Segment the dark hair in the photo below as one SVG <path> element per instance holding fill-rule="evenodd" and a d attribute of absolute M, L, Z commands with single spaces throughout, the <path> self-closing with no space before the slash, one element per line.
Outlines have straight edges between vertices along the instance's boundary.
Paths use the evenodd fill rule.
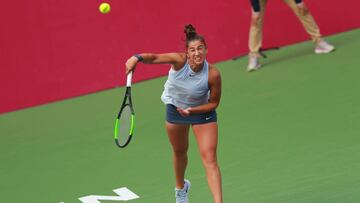
<path fill-rule="evenodd" d="M 184 32 L 186 35 L 186 48 L 187 48 L 190 42 L 196 40 L 198 40 L 202 42 L 206 47 L 206 44 L 205 40 L 203 36 L 197 34 L 195 29 L 196 28 L 191 25 L 192 24 L 187 24 L 186 26 L 185 24 Z"/>

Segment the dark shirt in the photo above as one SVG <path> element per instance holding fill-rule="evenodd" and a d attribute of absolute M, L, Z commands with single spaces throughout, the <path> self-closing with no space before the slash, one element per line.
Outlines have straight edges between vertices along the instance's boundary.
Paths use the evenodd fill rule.
<path fill-rule="evenodd" d="M 261 0 L 250 0 L 252 7 L 255 13 L 256 12 L 260 12 L 261 8 L 260 7 L 260 3 L 259 1 Z M 301 0 L 294 0 L 296 3 L 297 4 L 301 3 L 303 1 Z"/>

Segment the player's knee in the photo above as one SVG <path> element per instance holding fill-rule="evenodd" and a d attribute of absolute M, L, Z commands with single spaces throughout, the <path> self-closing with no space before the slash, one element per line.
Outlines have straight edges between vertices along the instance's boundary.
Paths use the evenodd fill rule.
<path fill-rule="evenodd" d="M 214 152 L 205 152 L 201 154 L 202 160 L 206 168 L 207 167 L 213 167 L 217 166 L 217 160 L 216 153 Z"/>
<path fill-rule="evenodd" d="M 173 149 L 173 153 L 174 155 L 180 157 L 178 156 L 183 156 L 187 155 L 187 148 L 176 148 L 178 149 Z"/>

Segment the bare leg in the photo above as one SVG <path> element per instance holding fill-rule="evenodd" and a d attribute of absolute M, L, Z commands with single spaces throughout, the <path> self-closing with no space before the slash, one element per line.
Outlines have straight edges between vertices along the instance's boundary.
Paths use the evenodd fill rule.
<path fill-rule="evenodd" d="M 216 121 L 212 123 L 193 125 L 193 129 L 198 145 L 204 167 L 205 167 L 208 183 L 214 199 L 214 203 L 222 203 L 222 192 L 221 175 L 217 160 L 217 154 L 216 154 L 218 139 L 218 130 Z"/>
<path fill-rule="evenodd" d="M 180 188 L 179 189 L 183 188 L 184 184 L 184 177 L 188 159 L 187 156 L 188 145 L 188 141 L 189 125 L 175 124 L 171 124 L 173 123 L 166 122 L 166 128 L 168 135 L 168 137 L 173 149 L 173 161 L 174 169 L 176 180 L 176 188 Z"/>

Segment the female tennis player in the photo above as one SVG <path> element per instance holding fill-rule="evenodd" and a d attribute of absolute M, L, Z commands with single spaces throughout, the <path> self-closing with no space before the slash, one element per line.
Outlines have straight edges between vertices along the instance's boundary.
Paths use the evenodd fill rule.
<path fill-rule="evenodd" d="M 217 115 L 215 110 L 219 104 L 221 95 L 221 79 L 219 71 L 211 64 L 206 61 L 207 47 L 204 37 L 196 33 L 195 28 L 191 25 L 186 25 L 184 31 L 186 35 L 186 48 L 185 53 L 170 53 L 158 54 L 146 53 L 135 55 L 129 58 L 126 63 L 126 74 L 134 70 L 138 62 L 142 62 L 146 64 L 172 64 L 169 73 L 161 99 L 166 106 L 166 120 L 165 124 L 168 137 L 173 149 L 173 163 L 176 180 L 175 191 L 176 203 L 189 203 L 188 194 L 190 187 L 190 181 L 185 179 L 185 172 L 188 160 L 187 154 L 188 148 L 188 139 L 189 129 L 191 125 L 196 138 L 203 164 L 205 168 L 208 182 L 215 203 L 222 203 L 222 194 L 221 175 L 217 160 L 217 150 L 218 136 Z"/>

